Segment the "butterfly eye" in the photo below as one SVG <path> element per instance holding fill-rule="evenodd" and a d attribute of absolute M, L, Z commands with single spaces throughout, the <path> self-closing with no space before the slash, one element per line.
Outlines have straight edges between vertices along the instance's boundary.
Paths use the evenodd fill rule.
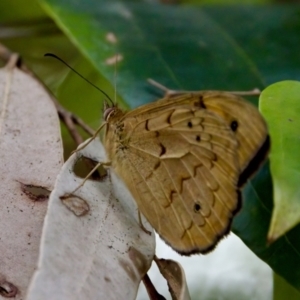
<path fill-rule="evenodd" d="M 201 208 L 200 204 L 199 203 L 195 203 L 194 206 L 194 212 L 199 213 L 199 212 Z"/>
<path fill-rule="evenodd" d="M 230 125 L 231 129 L 231 130 L 235 132 L 237 130 L 238 126 L 238 122 L 234 120 L 235 121 L 232 121 Z"/>
<path fill-rule="evenodd" d="M 105 110 L 103 116 L 104 120 L 107 121 L 108 121 L 108 119 L 112 111 L 113 112 L 115 109 L 115 107 L 110 107 L 106 109 Z"/>

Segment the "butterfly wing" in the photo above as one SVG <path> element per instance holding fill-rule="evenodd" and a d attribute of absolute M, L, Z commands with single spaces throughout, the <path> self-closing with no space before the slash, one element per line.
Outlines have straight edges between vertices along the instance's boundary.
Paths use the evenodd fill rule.
<path fill-rule="evenodd" d="M 136 201 L 139 209 L 162 238 L 174 249 L 181 254 L 204 253 L 214 248 L 220 238 L 228 233 L 233 216 L 240 206 L 240 198 L 237 186 L 240 170 L 237 154 L 238 143 L 230 127 L 219 116 L 200 107 L 177 103 L 172 105 L 160 106 L 159 110 L 155 109 L 142 113 L 126 116 L 114 125 L 110 124 L 105 142 L 114 170 L 123 179 Z M 122 128 L 119 132 L 116 128 Z"/>
<path fill-rule="evenodd" d="M 254 105 L 240 97 L 227 92 L 211 91 L 206 91 L 204 92 L 188 93 L 162 99 L 161 101 L 165 103 L 175 102 L 179 104 L 188 104 L 192 106 L 198 106 L 214 113 L 221 117 L 231 129 L 235 136 L 239 144 L 237 155 L 239 160 L 239 164 L 242 172 L 241 172 L 238 185 L 242 186 L 247 180 L 258 168 L 267 155 L 270 146 L 270 142 L 266 123 Z"/>

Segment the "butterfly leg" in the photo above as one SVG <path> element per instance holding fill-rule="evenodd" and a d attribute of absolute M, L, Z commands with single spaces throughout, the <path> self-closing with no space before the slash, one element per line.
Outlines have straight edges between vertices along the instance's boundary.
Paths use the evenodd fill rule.
<path fill-rule="evenodd" d="M 144 226 L 142 222 L 141 214 L 139 210 L 138 212 L 138 216 L 140 225 L 142 229 L 146 234 L 151 235 L 151 232 L 147 230 Z"/>
<path fill-rule="evenodd" d="M 88 179 L 94 172 L 95 171 L 99 168 L 97 167 L 104 166 L 110 166 L 111 163 L 109 162 L 100 162 L 96 164 L 96 165 L 88 174 L 84 179 L 80 185 L 75 189 L 71 192 L 70 191 L 69 195 L 73 194 L 81 188 Z"/>
<path fill-rule="evenodd" d="M 72 154 L 77 152 L 83 149 L 97 137 L 99 133 L 102 129 L 107 123 L 106 122 L 101 125 L 90 139 L 89 141 L 82 145 L 72 152 Z"/>

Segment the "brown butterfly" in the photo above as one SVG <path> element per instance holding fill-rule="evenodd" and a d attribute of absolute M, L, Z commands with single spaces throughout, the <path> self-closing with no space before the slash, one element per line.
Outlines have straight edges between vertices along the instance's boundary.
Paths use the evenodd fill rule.
<path fill-rule="evenodd" d="M 80 186 L 75 189 L 71 194 L 78 190 L 93 171 L 100 165 L 112 166 L 115 171 L 125 183 L 137 203 L 139 210 L 162 238 L 175 250 L 181 254 L 205 253 L 213 249 L 221 238 L 229 232 L 232 219 L 241 206 L 240 188 L 265 159 L 270 143 L 266 124 L 256 107 L 236 94 L 219 91 L 173 92 L 154 82 L 155 85 L 168 92 L 164 98 L 125 113 L 115 105 L 106 108 L 104 112 L 104 122 L 90 141 L 79 147 L 77 151 L 88 144 L 104 126 L 106 127 L 103 141 L 109 161 L 100 163 L 93 169 Z M 54 54 L 48 53 L 44 56 L 51 56 L 61 61 L 81 77 L 79 73 Z M 105 92 L 96 87 L 101 92 L 109 98 Z"/>
<path fill-rule="evenodd" d="M 240 188 L 265 158 L 270 144 L 266 124 L 256 107 L 237 95 L 218 91 L 200 91 L 194 92 L 175 93 L 153 103 L 147 104 L 128 112 L 123 111 L 115 106 L 107 108 L 104 113 L 106 127 L 103 141 L 111 167 L 125 183 L 137 203 L 139 209 L 163 240 L 179 253 L 185 255 L 196 253 L 205 253 L 213 249 L 221 238 L 229 232 L 232 219 L 241 206 L 241 197 Z"/>

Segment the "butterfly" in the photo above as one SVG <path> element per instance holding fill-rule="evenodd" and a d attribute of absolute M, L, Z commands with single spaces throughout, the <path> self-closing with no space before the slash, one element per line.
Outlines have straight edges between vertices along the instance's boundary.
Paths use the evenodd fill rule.
<path fill-rule="evenodd" d="M 105 125 L 103 142 L 111 166 L 119 177 L 123 180 L 136 202 L 140 213 L 142 213 L 162 239 L 176 251 L 183 255 L 198 253 L 206 253 L 214 249 L 221 238 L 229 233 L 232 220 L 241 207 L 241 187 L 266 157 L 270 142 L 266 123 L 255 106 L 238 96 L 231 93 L 218 91 L 200 91 L 198 92 L 180 92 L 167 95 L 161 99 L 126 112 L 114 105 L 105 109 L 104 113 Z"/>

